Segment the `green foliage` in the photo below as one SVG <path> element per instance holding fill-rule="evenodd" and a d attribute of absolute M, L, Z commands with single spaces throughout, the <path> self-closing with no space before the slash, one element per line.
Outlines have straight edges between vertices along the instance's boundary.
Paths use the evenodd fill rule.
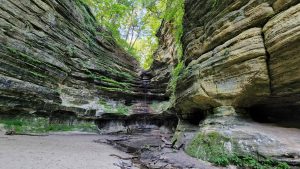
<path fill-rule="evenodd" d="M 277 169 L 290 169 L 290 167 L 287 163 L 281 162 L 279 163 L 278 164 L 276 168 Z"/>
<path fill-rule="evenodd" d="M 211 160 L 211 162 L 218 166 L 228 166 L 230 163 L 229 159 L 225 156 L 220 156 L 218 157 L 217 157 Z"/>
<path fill-rule="evenodd" d="M 153 52 L 154 52 L 157 46 L 158 42 L 157 38 L 155 37 L 156 31 L 159 27 L 163 17 L 163 13 L 165 9 L 165 0 L 81 0 L 89 5 L 94 13 L 99 24 L 109 30 L 116 41 L 121 46 L 138 60 L 145 68 L 149 68 L 152 62 L 151 60 Z"/>
<path fill-rule="evenodd" d="M 53 132 L 58 131 L 71 131 L 73 130 L 73 126 L 72 126 L 65 124 L 50 124 L 52 125 L 48 125 L 45 129 L 45 131 Z"/>
<path fill-rule="evenodd" d="M 289 165 L 287 163 L 275 161 L 276 160 L 265 159 L 259 160 L 253 156 L 243 156 L 234 155 L 227 157 L 231 165 L 232 164 L 241 167 L 245 167 L 255 169 L 290 169 Z"/>
<path fill-rule="evenodd" d="M 153 61 L 153 54 L 158 45 L 158 40 L 156 36 L 156 33 L 160 26 L 163 19 L 173 24 L 173 34 L 176 40 L 176 46 L 179 60 L 181 60 L 182 53 L 181 38 L 183 31 L 183 24 L 182 24 L 184 12 L 184 0 L 81 0 L 90 6 L 99 24 L 109 30 L 116 41 L 121 46 L 139 61 L 144 69 L 149 69 Z M 87 17 L 89 23 L 91 19 Z"/>
<path fill-rule="evenodd" d="M 13 130 L 18 133 L 43 133 L 59 131 L 82 131 L 95 132 L 97 128 L 96 128 L 95 124 L 94 124 L 90 122 L 82 122 L 75 124 L 71 125 L 67 124 L 49 124 L 49 119 L 45 118 L 16 118 L 14 119 L 2 119 L 0 120 L 0 124 L 4 124 L 5 128 L 8 130 Z"/>
<path fill-rule="evenodd" d="M 9 126 L 22 126 L 23 125 L 23 121 L 20 119 L 9 119 L 5 120 L 0 120 L 0 123 L 3 124 L 8 127 Z"/>
<path fill-rule="evenodd" d="M 273 168 L 278 169 L 290 169 L 289 164 L 267 159 L 259 159 L 251 155 L 245 156 L 246 155 L 236 154 L 235 152 L 237 148 L 237 144 L 233 142 L 230 138 L 225 137 L 216 132 L 212 132 L 207 134 L 199 134 L 193 138 L 193 140 L 189 143 L 187 147 L 186 152 L 190 155 L 197 158 L 208 161 L 218 166 L 227 166 L 231 164 L 239 167 L 255 169 L 269 169 Z M 225 147 L 225 143 L 231 144 L 233 148 L 233 152 L 229 152 Z"/>
<path fill-rule="evenodd" d="M 174 99 L 176 89 L 177 83 L 178 80 L 180 75 L 184 69 L 184 65 L 183 61 L 180 61 L 174 69 L 173 68 L 171 79 L 169 83 L 169 88 L 171 89 L 172 93 L 172 98 Z"/>
<path fill-rule="evenodd" d="M 169 87 L 172 92 L 172 94 L 171 98 L 173 99 L 175 98 L 175 94 L 176 86 L 180 73 L 182 72 L 184 68 L 184 64 L 182 60 L 183 51 L 182 47 L 181 38 L 183 34 L 183 26 L 184 6 L 184 0 L 168 0 L 166 6 L 167 6 L 167 10 L 165 11 L 164 18 L 166 21 L 172 23 L 173 27 L 173 32 L 172 32 L 175 39 L 177 54 L 178 63 L 175 68 L 174 68 L 172 73 L 172 77 L 169 83 Z"/>
<path fill-rule="evenodd" d="M 182 47 L 181 38 L 183 34 L 183 25 L 184 7 L 184 0 L 168 0 L 167 3 L 167 10 L 165 11 L 164 18 L 167 21 L 173 24 L 173 34 L 175 38 L 176 42 L 177 53 L 178 57 L 178 60 L 180 63 L 183 52 L 182 51 Z"/>
<path fill-rule="evenodd" d="M 149 70 L 150 69 L 152 64 L 153 64 L 153 59 L 152 54 L 151 54 L 147 56 L 144 61 L 142 66 L 145 70 Z"/>

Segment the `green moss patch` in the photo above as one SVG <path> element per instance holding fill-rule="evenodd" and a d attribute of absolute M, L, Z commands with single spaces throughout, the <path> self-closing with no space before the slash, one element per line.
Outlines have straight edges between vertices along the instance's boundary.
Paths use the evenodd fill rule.
<path fill-rule="evenodd" d="M 212 132 L 205 134 L 201 133 L 195 136 L 191 142 L 188 145 L 186 149 L 186 153 L 193 157 L 208 161 L 218 166 L 223 166 L 234 165 L 239 167 L 255 169 L 289 169 L 289 164 L 280 162 L 265 158 L 260 158 L 249 155 L 239 154 L 237 150 L 238 149 L 237 145 L 234 141 L 229 138 L 223 136 L 216 132 Z"/>
<path fill-rule="evenodd" d="M 4 124 L 5 129 L 8 130 L 12 130 L 16 132 L 17 133 L 45 133 L 49 132 L 70 131 L 77 131 L 92 132 L 96 132 L 97 128 L 95 124 L 91 122 L 82 122 L 70 125 L 71 124 L 67 124 L 61 123 L 63 124 L 59 124 L 53 123 L 55 124 L 50 124 L 48 118 L 15 118 L 13 119 L 0 119 L 0 124 Z"/>
<path fill-rule="evenodd" d="M 182 73 L 184 69 L 184 65 L 183 61 L 180 61 L 173 70 L 172 73 L 171 79 L 168 85 L 168 89 L 169 87 L 172 92 L 172 96 L 173 98 L 171 99 L 174 99 L 175 95 L 176 88 L 177 86 L 177 82 L 179 78 L 181 73 Z"/>
<path fill-rule="evenodd" d="M 156 102 L 154 101 L 149 105 L 152 110 L 157 113 L 160 113 L 166 111 L 170 106 L 170 102 L 168 101 Z"/>
<path fill-rule="evenodd" d="M 227 143 L 231 144 L 229 139 L 222 136 L 217 133 L 213 132 L 206 135 L 202 134 L 198 134 L 191 142 L 188 146 L 186 150 L 187 153 L 192 156 L 201 159 L 212 162 L 217 158 L 220 158 L 229 154 L 226 150 L 224 144 Z"/>
<path fill-rule="evenodd" d="M 130 115 L 132 107 L 133 106 L 127 106 L 124 104 L 120 102 L 119 102 L 116 104 L 111 104 L 104 99 L 99 99 L 99 104 L 103 106 L 104 112 L 107 113 L 122 115 Z"/>

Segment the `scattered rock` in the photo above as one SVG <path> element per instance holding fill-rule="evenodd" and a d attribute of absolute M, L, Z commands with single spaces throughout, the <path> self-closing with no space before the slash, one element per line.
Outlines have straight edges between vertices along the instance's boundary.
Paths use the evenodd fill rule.
<path fill-rule="evenodd" d="M 171 139 L 172 133 L 160 133 L 159 129 L 154 129 L 148 130 L 149 129 L 139 132 L 135 132 L 130 135 L 126 134 L 108 135 L 102 135 L 100 139 L 95 141 L 101 143 L 107 143 L 114 146 L 123 151 L 130 153 L 137 155 L 136 156 L 133 161 L 141 166 L 141 168 L 147 168 L 156 169 L 160 168 L 169 169 L 199 169 L 197 168 L 206 169 L 212 169 L 216 168 L 205 162 L 200 161 L 191 157 L 190 157 L 181 150 L 175 150 L 168 146 L 165 146 L 167 141 L 169 144 Z M 127 158 L 119 157 L 118 158 L 127 160 Z"/>

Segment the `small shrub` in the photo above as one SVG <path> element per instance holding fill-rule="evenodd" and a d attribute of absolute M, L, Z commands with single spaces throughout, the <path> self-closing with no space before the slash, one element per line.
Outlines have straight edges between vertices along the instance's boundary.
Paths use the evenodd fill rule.
<path fill-rule="evenodd" d="M 225 156 L 221 156 L 217 157 L 211 160 L 211 162 L 217 165 L 218 166 L 224 166 L 225 167 L 229 165 L 230 163 L 229 159 Z"/>
<path fill-rule="evenodd" d="M 264 168 L 256 159 L 251 156 L 244 156 L 246 157 L 242 157 L 242 160 L 243 166 L 248 167 L 255 169 L 262 169 Z"/>
<path fill-rule="evenodd" d="M 277 165 L 276 169 L 290 169 L 290 167 L 287 163 L 281 162 Z"/>
<path fill-rule="evenodd" d="M 23 125 L 23 121 L 20 119 L 9 119 L 7 120 L 1 120 L 0 123 L 1 123 L 7 126 L 22 126 Z"/>
<path fill-rule="evenodd" d="M 243 162 L 241 158 L 240 159 L 237 155 L 233 155 L 232 157 L 231 155 L 229 162 L 230 160 L 230 163 L 236 166 L 241 167 L 243 166 Z"/>

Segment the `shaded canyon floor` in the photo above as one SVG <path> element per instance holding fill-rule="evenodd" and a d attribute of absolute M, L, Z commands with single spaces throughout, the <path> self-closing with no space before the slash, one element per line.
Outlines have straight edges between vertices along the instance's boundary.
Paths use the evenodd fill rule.
<path fill-rule="evenodd" d="M 114 154 L 124 157 L 129 157 L 131 156 L 116 149 L 108 145 L 103 144 L 99 144 L 92 142 L 100 137 L 95 134 L 74 134 L 70 133 L 66 134 L 57 134 L 44 137 L 18 136 L 8 136 L 4 135 L 4 132 L 0 132 L 0 169 L 76 169 L 120 169 L 119 165 L 122 163 L 119 159 L 109 155 Z M 132 163 L 127 160 L 128 165 Z"/>

